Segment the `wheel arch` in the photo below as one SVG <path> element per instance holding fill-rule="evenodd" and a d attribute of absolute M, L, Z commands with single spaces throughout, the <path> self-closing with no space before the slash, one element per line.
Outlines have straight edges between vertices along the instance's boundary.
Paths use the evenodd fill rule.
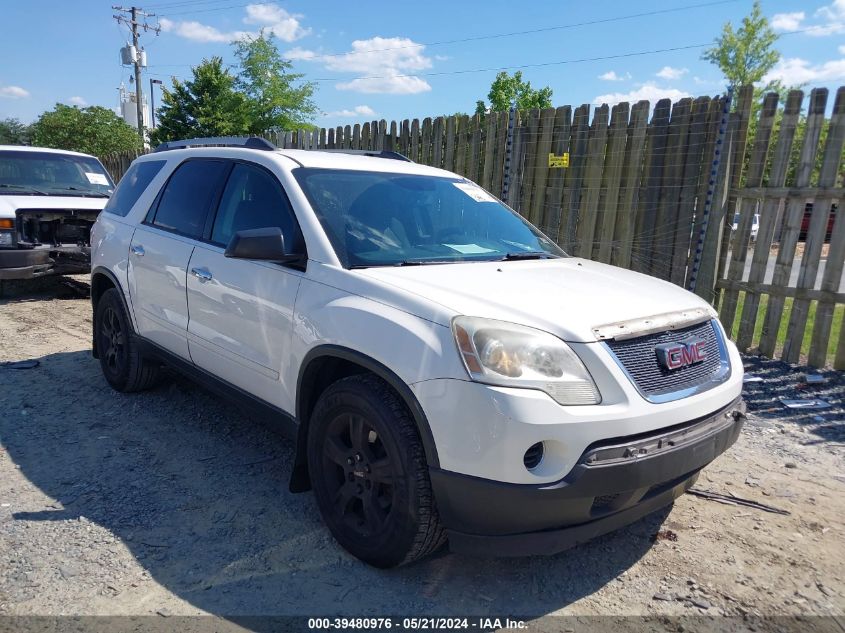
<path fill-rule="evenodd" d="M 364 373 L 372 373 L 386 382 L 399 396 L 406 405 L 414 420 L 422 442 L 428 467 L 439 467 L 439 460 L 433 436 L 426 416 L 419 402 L 410 387 L 394 372 L 382 363 L 356 350 L 332 344 L 323 344 L 311 349 L 304 358 L 298 375 L 296 393 L 296 417 L 299 423 L 296 462 L 291 480 L 291 491 L 304 491 L 310 488 L 305 451 L 310 415 L 320 394 L 331 383 L 346 376 Z"/>
<path fill-rule="evenodd" d="M 94 330 L 94 322 L 93 315 L 96 315 L 96 310 L 98 301 L 107 290 L 114 288 L 118 290 L 123 307 L 132 326 L 132 314 L 128 306 L 123 289 L 117 278 L 112 271 L 107 268 L 102 266 L 98 266 L 91 270 L 91 290 L 90 295 L 92 306 L 92 354 L 94 358 L 99 358 L 98 354 L 96 338 Z"/>

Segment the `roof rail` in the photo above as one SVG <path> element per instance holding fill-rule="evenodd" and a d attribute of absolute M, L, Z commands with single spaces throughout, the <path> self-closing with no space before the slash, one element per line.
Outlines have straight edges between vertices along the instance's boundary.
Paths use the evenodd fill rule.
<path fill-rule="evenodd" d="M 157 146 L 153 151 L 157 152 L 194 147 L 210 146 L 219 147 L 240 147 L 259 150 L 270 151 L 277 150 L 276 146 L 264 138 L 258 137 L 210 137 L 179 140 L 165 142 Z"/>
<path fill-rule="evenodd" d="M 411 159 L 398 152 L 387 150 L 367 150 L 345 149 L 320 149 L 313 151 L 340 153 L 390 159 L 398 160 L 406 162 L 413 162 Z"/>

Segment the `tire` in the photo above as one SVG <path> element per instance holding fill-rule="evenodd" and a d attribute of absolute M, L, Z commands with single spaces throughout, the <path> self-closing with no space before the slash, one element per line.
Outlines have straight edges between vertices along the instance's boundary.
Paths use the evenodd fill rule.
<path fill-rule="evenodd" d="M 409 563 L 433 553 L 446 542 L 446 534 L 440 524 L 431 487 L 423 447 L 411 415 L 399 397 L 385 382 L 373 375 L 357 375 L 342 379 L 330 385 L 320 397 L 311 416 L 307 441 L 307 458 L 312 485 L 322 517 L 339 544 L 356 557 L 375 567 L 388 568 Z"/>
<path fill-rule="evenodd" d="M 147 389 L 154 385 L 158 377 L 159 366 L 142 357 L 118 289 L 112 288 L 104 292 L 97 303 L 94 318 L 94 332 L 101 368 L 105 378 L 112 388 L 120 392 L 133 392 Z"/>

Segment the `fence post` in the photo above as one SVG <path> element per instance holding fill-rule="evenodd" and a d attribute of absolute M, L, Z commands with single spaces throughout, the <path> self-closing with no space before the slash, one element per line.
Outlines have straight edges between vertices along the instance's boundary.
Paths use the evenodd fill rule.
<path fill-rule="evenodd" d="M 708 186 L 702 216 L 702 221 L 696 245 L 692 268 L 689 278 L 688 290 L 692 292 L 696 291 L 699 270 L 701 263 L 701 257 L 710 217 L 719 169 L 729 113 L 733 96 L 733 86 L 728 88 L 724 102 L 723 109 L 709 174 Z"/>
<path fill-rule="evenodd" d="M 510 174 L 511 170 L 515 115 L 516 111 L 516 102 L 514 101 L 511 106 L 508 116 L 508 122 L 505 152 L 501 199 L 507 203 L 508 193 L 510 183 Z"/>

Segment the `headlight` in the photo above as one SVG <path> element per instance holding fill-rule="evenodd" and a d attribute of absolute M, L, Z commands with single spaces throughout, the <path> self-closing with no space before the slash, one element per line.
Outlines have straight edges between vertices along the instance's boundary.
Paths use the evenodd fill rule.
<path fill-rule="evenodd" d="M 461 357 L 470 376 L 475 381 L 496 385 L 537 389 L 545 392 L 561 405 L 587 405 L 600 403 L 601 398 L 597 388 L 588 371 L 580 359 L 566 343 L 551 334 L 533 328 L 496 320 L 464 316 L 453 319 L 453 332 Z"/>
<path fill-rule="evenodd" d="M 11 231 L 0 230 L 0 246 L 11 246 L 14 241 L 13 235 Z"/>

